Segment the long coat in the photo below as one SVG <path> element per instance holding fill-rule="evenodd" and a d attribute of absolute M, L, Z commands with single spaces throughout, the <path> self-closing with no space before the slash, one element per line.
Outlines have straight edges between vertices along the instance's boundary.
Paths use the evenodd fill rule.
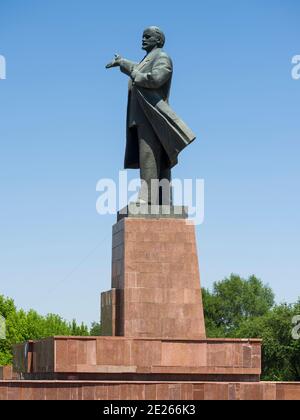
<path fill-rule="evenodd" d="M 130 76 L 127 119 L 127 141 L 125 157 L 125 169 L 136 169 L 140 168 L 139 155 L 139 145 L 138 141 L 137 130 L 131 129 L 130 120 L 133 116 L 129 114 L 133 107 L 131 102 L 134 97 L 137 102 L 136 106 L 141 108 L 139 110 L 150 123 L 162 145 L 169 159 L 169 167 L 172 168 L 178 163 L 178 155 L 188 145 L 195 140 L 196 136 L 176 114 L 169 105 L 169 99 L 173 70 L 173 65 L 171 59 L 161 48 L 157 48 L 147 55 L 143 61 L 139 64 L 123 59 L 121 61 L 120 68 L 122 72 Z"/>

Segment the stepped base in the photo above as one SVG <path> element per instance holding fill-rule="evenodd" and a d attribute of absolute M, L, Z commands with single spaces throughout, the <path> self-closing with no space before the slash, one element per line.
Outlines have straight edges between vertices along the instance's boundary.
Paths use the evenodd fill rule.
<path fill-rule="evenodd" d="M 261 340 L 214 340 L 150 339 L 115 337 L 54 337 L 49 339 L 17 345 L 14 349 L 14 369 L 23 379 L 49 380 L 64 380 L 68 379 L 85 380 L 134 380 L 149 381 L 153 380 L 164 381 L 222 381 L 251 382 L 259 380 L 261 372 Z"/>
<path fill-rule="evenodd" d="M 0 400 L 84 400 L 113 401 L 126 400 L 141 401 L 148 400 L 170 401 L 175 400 L 179 401 L 228 400 L 300 400 L 300 383 L 218 383 L 196 382 L 191 383 L 181 382 L 105 382 L 61 381 L 57 382 L 45 381 L 33 382 L 35 381 L 9 381 L 11 382 L 0 381 Z"/>

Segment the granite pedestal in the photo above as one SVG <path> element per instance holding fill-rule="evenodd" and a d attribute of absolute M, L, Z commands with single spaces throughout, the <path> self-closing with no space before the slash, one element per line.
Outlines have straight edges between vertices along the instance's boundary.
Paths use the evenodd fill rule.
<path fill-rule="evenodd" d="M 113 399 L 151 400 L 218 399 L 300 399 L 300 386 L 296 384 L 260 383 L 261 367 L 261 340 L 206 339 L 195 231 L 194 225 L 187 219 L 186 208 L 171 208 L 167 216 L 168 209 L 158 209 L 158 214 L 147 215 L 147 209 L 143 206 L 143 214 L 130 206 L 126 210 L 119 213 L 117 222 L 113 229 L 112 262 L 112 290 L 102 294 L 101 306 L 103 337 L 57 337 L 21 344 L 14 347 L 14 375 L 18 375 L 19 381 L 0 381 L 0 399 Z"/>
<path fill-rule="evenodd" d="M 205 330 L 196 241 L 194 225 L 186 219 L 186 211 L 181 216 L 177 214 L 168 218 L 157 218 L 152 215 L 143 218 L 130 214 L 126 217 L 123 216 L 113 228 L 112 259 L 112 290 L 102 295 L 101 307 L 103 336 L 115 336 L 151 338 L 155 337 L 173 339 L 205 339 Z"/>

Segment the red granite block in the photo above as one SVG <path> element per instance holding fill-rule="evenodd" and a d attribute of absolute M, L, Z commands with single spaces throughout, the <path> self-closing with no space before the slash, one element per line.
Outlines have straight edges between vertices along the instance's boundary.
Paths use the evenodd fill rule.
<path fill-rule="evenodd" d="M 139 319 L 132 322 L 132 331 L 135 331 L 139 337 L 144 338 L 153 337 L 154 339 L 156 335 L 162 336 L 162 324 L 159 319 L 155 318 L 151 318 L 147 319 Z"/>
<path fill-rule="evenodd" d="M 49 339 L 42 340 L 40 341 L 36 341 L 32 343 L 32 368 L 34 372 L 38 371 L 39 372 L 49 372 L 53 371 L 54 367 L 54 344 L 53 337 Z"/>
<path fill-rule="evenodd" d="M 251 364 L 252 368 L 261 368 L 261 362 L 262 358 L 261 349 L 261 344 L 252 344 L 251 354 L 252 352 Z"/>
<path fill-rule="evenodd" d="M 263 383 L 262 385 L 263 389 L 263 400 L 267 401 L 271 401 L 276 400 L 276 384 L 267 383 Z"/>
<path fill-rule="evenodd" d="M 120 400 L 120 385 L 118 384 L 109 384 L 111 385 L 107 385 L 108 399 L 109 400 Z"/>
<path fill-rule="evenodd" d="M 115 261 L 122 260 L 124 257 L 124 248 L 123 244 L 122 244 L 118 246 L 114 248 L 113 247 L 112 253 L 112 257 L 113 261 Z"/>
<path fill-rule="evenodd" d="M 125 401 L 131 400 L 131 393 L 129 387 L 127 383 L 125 383 L 120 385 L 120 400 Z"/>
<path fill-rule="evenodd" d="M 131 400 L 139 401 L 140 400 L 145 400 L 145 384 L 139 383 L 141 384 L 127 384 L 128 390 L 130 397 Z"/>
<path fill-rule="evenodd" d="M 12 380 L 13 378 L 13 367 L 11 366 L 0 366 L 0 380 Z"/>
<path fill-rule="evenodd" d="M 58 389 L 56 384 L 49 384 L 45 390 L 45 398 L 46 400 L 50 400 L 54 401 L 58 399 Z M 32 398 L 27 398 L 30 399 Z"/>
<path fill-rule="evenodd" d="M 7 399 L 10 400 L 20 400 L 21 398 L 21 390 L 22 388 L 14 384 L 10 384 L 8 387 L 7 394 Z"/>
<path fill-rule="evenodd" d="M 123 366 L 130 365 L 131 342 L 128 340 L 112 339 L 114 338 L 110 339 L 99 340 L 97 343 L 97 365 L 110 365 Z"/>
<path fill-rule="evenodd" d="M 162 347 L 161 342 L 157 341 L 132 341 L 131 350 L 130 365 L 135 366 L 144 366 L 146 367 L 157 366 L 161 364 L 162 354 Z"/>
<path fill-rule="evenodd" d="M 144 288 L 128 288 L 126 291 L 126 303 L 147 303 L 151 304 L 155 302 L 156 294 L 156 289 Z M 161 302 L 162 304 L 162 298 L 161 300 L 160 304 Z"/>
<path fill-rule="evenodd" d="M 169 388 L 168 384 L 163 383 L 161 384 L 157 384 L 156 387 L 156 400 L 167 401 L 168 401 L 170 397 L 169 392 Z"/>
<path fill-rule="evenodd" d="M 243 348 L 242 344 L 235 343 L 237 344 L 234 346 L 233 361 L 233 367 L 242 367 L 243 365 Z"/>
<path fill-rule="evenodd" d="M 249 345 L 244 345 L 243 348 L 243 366 L 247 368 L 251 368 L 252 366 L 252 347 Z"/>
<path fill-rule="evenodd" d="M 149 242 L 156 242 L 158 237 L 159 237 L 160 240 L 161 233 L 153 232 L 147 232 L 147 234 L 140 232 L 136 232 L 134 238 L 136 243 L 144 242 L 148 243 Z M 125 235 L 125 243 L 127 239 L 131 237 L 132 233 L 128 234 L 127 232 Z"/>
<path fill-rule="evenodd" d="M 87 341 L 86 340 L 87 357 L 86 355 L 87 362 L 85 362 L 89 365 L 96 365 L 97 363 L 97 341 L 96 339 L 92 339 Z"/>
<path fill-rule="evenodd" d="M 133 246 L 136 246 L 137 238 L 137 233 L 135 232 L 125 232 L 124 237 L 124 242 L 126 242 L 126 244 L 131 243 L 132 243 Z M 141 243 L 141 241 L 138 242 Z"/>
<path fill-rule="evenodd" d="M 228 400 L 228 384 L 224 384 L 218 383 L 216 384 L 212 383 L 205 383 L 204 388 L 205 400 L 215 400 L 213 401 L 219 400 L 224 401 Z"/>
<path fill-rule="evenodd" d="M 55 371 L 62 372 L 66 372 L 70 371 L 69 367 L 68 350 L 68 344 L 67 340 L 63 339 L 57 339 L 55 342 L 55 350 L 56 362 Z"/>
<path fill-rule="evenodd" d="M 198 401 L 204 401 L 204 384 L 195 384 L 193 387 L 193 400 Z"/>
<path fill-rule="evenodd" d="M 115 225 L 114 224 L 112 229 L 113 235 L 114 235 L 120 231 L 124 229 L 124 220 L 121 220 L 121 221 L 117 223 Z"/>
<path fill-rule="evenodd" d="M 281 384 L 277 384 L 276 389 L 276 400 L 279 401 L 283 401 L 285 398 L 285 392 L 284 388 Z"/>
<path fill-rule="evenodd" d="M 123 271 L 123 263 L 120 259 L 120 261 L 113 261 L 112 266 L 112 276 L 115 277 L 121 276 Z"/>
<path fill-rule="evenodd" d="M 70 387 L 70 400 L 74 401 L 78 401 L 79 399 L 79 390 L 80 388 L 74 384 L 73 383 Z M 80 398 L 82 401 L 82 392 Z M 94 385 L 93 388 L 95 389 Z"/>
<path fill-rule="evenodd" d="M 8 387 L 6 383 L 0 383 L 0 401 L 6 401 L 8 398 Z"/>
<path fill-rule="evenodd" d="M 126 298 L 127 294 L 125 292 L 125 314 L 126 320 L 132 320 L 143 319 L 147 320 L 147 318 L 150 319 L 155 319 L 157 316 L 157 306 L 154 302 L 152 303 L 143 303 L 145 302 L 136 303 L 128 302 Z M 130 334 L 129 333 L 125 336 L 132 337 L 138 337 L 138 335 L 136 335 L 134 331 Z"/>
<path fill-rule="evenodd" d="M 58 400 L 62 400 L 69 401 L 71 398 L 71 391 L 70 384 L 68 383 L 63 383 L 58 387 L 57 394 L 57 398 Z"/>
<path fill-rule="evenodd" d="M 170 385 L 169 386 L 169 400 L 172 401 L 176 401 L 180 400 L 181 394 L 181 388 L 180 384 L 172 384 Z"/>
<path fill-rule="evenodd" d="M 139 287 L 145 287 L 147 286 L 142 286 L 138 284 L 138 278 L 137 273 L 126 273 L 125 276 L 125 283 L 127 288 L 134 288 L 132 289 Z"/>
<path fill-rule="evenodd" d="M 178 328 L 177 323 L 175 318 L 168 318 L 164 317 L 161 322 L 161 336 L 167 338 L 172 338 L 175 330 L 176 333 L 176 337 L 183 337 L 181 329 Z"/>
<path fill-rule="evenodd" d="M 83 365 L 88 364 L 87 359 L 87 344 L 88 342 L 84 340 L 78 340 L 77 343 L 77 362 L 79 365 Z M 91 364 L 90 362 L 89 364 Z"/>
<path fill-rule="evenodd" d="M 114 248 L 115 248 L 123 244 L 124 242 L 124 230 L 123 232 L 122 230 L 117 233 L 113 235 L 112 246 Z"/>
<path fill-rule="evenodd" d="M 228 400 L 233 401 L 234 401 L 238 400 L 238 392 L 236 384 L 229 384 L 228 387 Z"/>
<path fill-rule="evenodd" d="M 83 394 L 82 399 L 85 401 L 94 401 L 96 398 L 95 392 L 96 388 L 92 384 L 90 385 L 84 385 L 83 388 Z"/>
<path fill-rule="evenodd" d="M 228 343 L 208 343 L 208 366 L 213 367 L 234 367 L 235 353 L 235 345 Z"/>
<path fill-rule="evenodd" d="M 185 288 L 187 289 L 183 289 L 184 297 L 183 295 L 183 300 L 184 304 L 190 304 L 201 305 L 202 301 L 202 294 L 200 289 L 189 289 Z"/>
<path fill-rule="evenodd" d="M 277 384 L 276 397 L 277 400 L 292 401 L 300 400 L 300 383 L 279 383 Z"/>
<path fill-rule="evenodd" d="M 108 389 L 106 384 L 98 384 L 95 388 L 95 400 L 102 401 L 104 401 L 108 400 Z"/>
<path fill-rule="evenodd" d="M 145 387 L 145 400 L 151 401 L 155 401 L 156 399 L 156 385 L 154 384 L 147 384 L 146 382 Z"/>
<path fill-rule="evenodd" d="M 192 367 L 203 367 L 207 366 L 207 343 L 188 343 L 162 342 L 162 366 L 183 367 L 187 366 Z"/>
<path fill-rule="evenodd" d="M 171 287 L 171 280 L 166 273 L 133 273 L 136 279 L 136 287 L 147 288 L 156 288 L 163 289 Z M 127 287 L 133 287 L 131 286 L 127 285 L 129 286 Z"/>
<path fill-rule="evenodd" d="M 78 347 L 78 341 L 72 340 L 74 339 L 70 339 L 67 341 L 68 345 L 68 365 L 70 368 L 70 370 L 71 372 L 76 371 L 76 366 L 78 363 L 77 351 Z"/>
<path fill-rule="evenodd" d="M 36 384 L 32 384 L 32 399 L 36 401 L 42 401 L 46 399 L 46 387 L 40 385 L 42 384 L 38 383 Z"/>
<path fill-rule="evenodd" d="M 185 383 L 181 384 L 181 400 L 191 400 L 193 399 L 194 389 L 194 385 L 191 383 Z"/>
<path fill-rule="evenodd" d="M 247 384 L 242 383 L 241 386 L 241 400 L 249 400 L 256 401 L 263 400 L 263 389 L 261 385 L 259 383 Z"/>
<path fill-rule="evenodd" d="M 112 289 L 123 289 L 124 287 L 124 277 L 123 272 L 121 275 L 113 276 L 112 279 Z"/>

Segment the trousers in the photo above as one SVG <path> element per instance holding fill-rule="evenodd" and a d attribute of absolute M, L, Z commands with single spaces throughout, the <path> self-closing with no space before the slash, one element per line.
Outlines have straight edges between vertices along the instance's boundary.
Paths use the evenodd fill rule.
<path fill-rule="evenodd" d="M 140 174 L 142 184 L 139 196 L 139 199 L 145 201 L 149 204 L 156 205 L 171 205 L 172 200 L 171 185 L 171 172 L 167 155 L 159 139 L 155 133 L 150 123 L 146 119 L 136 127 L 138 132 L 139 146 Z"/>

